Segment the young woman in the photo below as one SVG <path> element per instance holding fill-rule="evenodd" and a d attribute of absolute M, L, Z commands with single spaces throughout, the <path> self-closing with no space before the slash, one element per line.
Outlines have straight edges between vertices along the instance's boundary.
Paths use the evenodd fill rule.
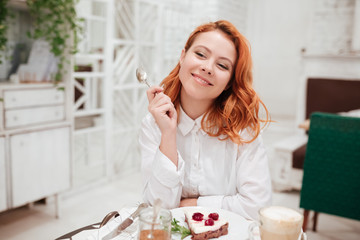
<path fill-rule="evenodd" d="M 139 140 L 142 154 L 142 172 L 144 188 L 143 196 L 145 201 L 151 204 L 158 198 L 162 199 L 164 208 L 173 208 L 188 206 L 201 206 L 221 208 L 235 212 L 248 219 L 256 219 L 259 208 L 271 203 L 271 184 L 266 153 L 260 136 L 261 124 L 268 122 L 268 111 L 252 87 L 252 62 L 248 42 L 231 23 L 222 20 L 201 25 L 192 32 L 181 54 L 178 64 L 162 82 L 161 86 L 150 87 L 147 92 L 149 114 L 144 118 Z M 265 121 L 259 118 L 260 105 L 264 106 L 266 117 Z"/>

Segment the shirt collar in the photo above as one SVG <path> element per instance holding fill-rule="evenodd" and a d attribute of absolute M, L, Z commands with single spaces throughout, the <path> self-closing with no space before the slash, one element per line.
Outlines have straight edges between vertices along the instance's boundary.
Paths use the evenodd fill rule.
<path fill-rule="evenodd" d="M 199 129 L 200 129 L 200 133 L 201 131 L 203 135 L 207 134 L 201 128 L 201 121 L 203 117 L 203 115 L 194 120 L 189 117 L 184 111 L 180 105 L 180 120 L 178 126 L 183 136 L 187 135 L 188 133 L 194 129 L 196 129 L 195 131 Z"/>

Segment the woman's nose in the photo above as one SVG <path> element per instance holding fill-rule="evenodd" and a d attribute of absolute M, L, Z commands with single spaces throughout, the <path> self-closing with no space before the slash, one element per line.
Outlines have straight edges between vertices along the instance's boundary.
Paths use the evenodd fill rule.
<path fill-rule="evenodd" d="M 201 70 L 209 75 L 212 75 L 212 71 L 211 67 L 207 66 L 208 65 L 203 65 L 201 69 Z"/>

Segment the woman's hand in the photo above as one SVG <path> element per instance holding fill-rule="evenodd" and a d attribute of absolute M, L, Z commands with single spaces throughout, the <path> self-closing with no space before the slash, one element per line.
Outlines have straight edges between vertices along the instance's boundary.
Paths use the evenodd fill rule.
<path fill-rule="evenodd" d="M 180 205 L 179 207 L 197 206 L 197 198 L 185 198 L 180 201 Z"/>
<path fill-rule="evenodd" d="M 161 132 L 161 140 L 159 148 L 162 153 L 166 156 L 173 162 L 176 167 L 178 167 L 178 161 L 176 141 L 177 119 L 177 113 L 175 108 L 169 97 L 163 93 L 163 88 L 156 86 L 147 89 L 147 95 L 149 102 L 148 110 L 154 118 Z"/>
<path fill-rule="evenodd" d="M 169 97 L 163 93 L 163 88 L 158 86 L 153 86 L 147 90 L 147 95 L 149 103 L 148 110 L 153 116 L 162 133 L 163 134 L 167 134 L 170 132 L 176 132 L 177 122 L 177 113 L 175 108 Z"/>

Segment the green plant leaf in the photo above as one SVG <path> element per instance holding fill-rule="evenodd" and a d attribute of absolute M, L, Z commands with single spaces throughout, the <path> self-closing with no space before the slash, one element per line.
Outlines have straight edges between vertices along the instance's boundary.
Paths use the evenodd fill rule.
<path fill-rule="evenodd" d="M 6 24 L 7 17 L 9 16 L 7 5 L 8 0 L 1 0 L 0 3 L 0 65 L 2 62 L 2 56 L 3 52 L 5 53 L 7 41 L 6 35 L 7 31 L 7 27 L 8 28 Z"/>
<path fill-rule="evenodd" d="M 65 56 L 75 54 L 77 51 L 77 46 L 79 42 L 78 38 L 80 38 L 83 28 L 82 24 L 83 20 L 77 17 L 75 5 L 79 0 L 26 0 L 30 13 L 34 20 L 34 29 L 32 33 L 28 33 L 28 36 L 35 39 L 44 39 L 49 42 L 51 48 L 51 52 L 59 59 L 58 64 L 58 71 L 55 76 L 55 82 L 61 81 L 63 77 L 64 71 Z M 68 33 L 73 33 L 74 41 L 70 41 L 72 35 Z"/>

